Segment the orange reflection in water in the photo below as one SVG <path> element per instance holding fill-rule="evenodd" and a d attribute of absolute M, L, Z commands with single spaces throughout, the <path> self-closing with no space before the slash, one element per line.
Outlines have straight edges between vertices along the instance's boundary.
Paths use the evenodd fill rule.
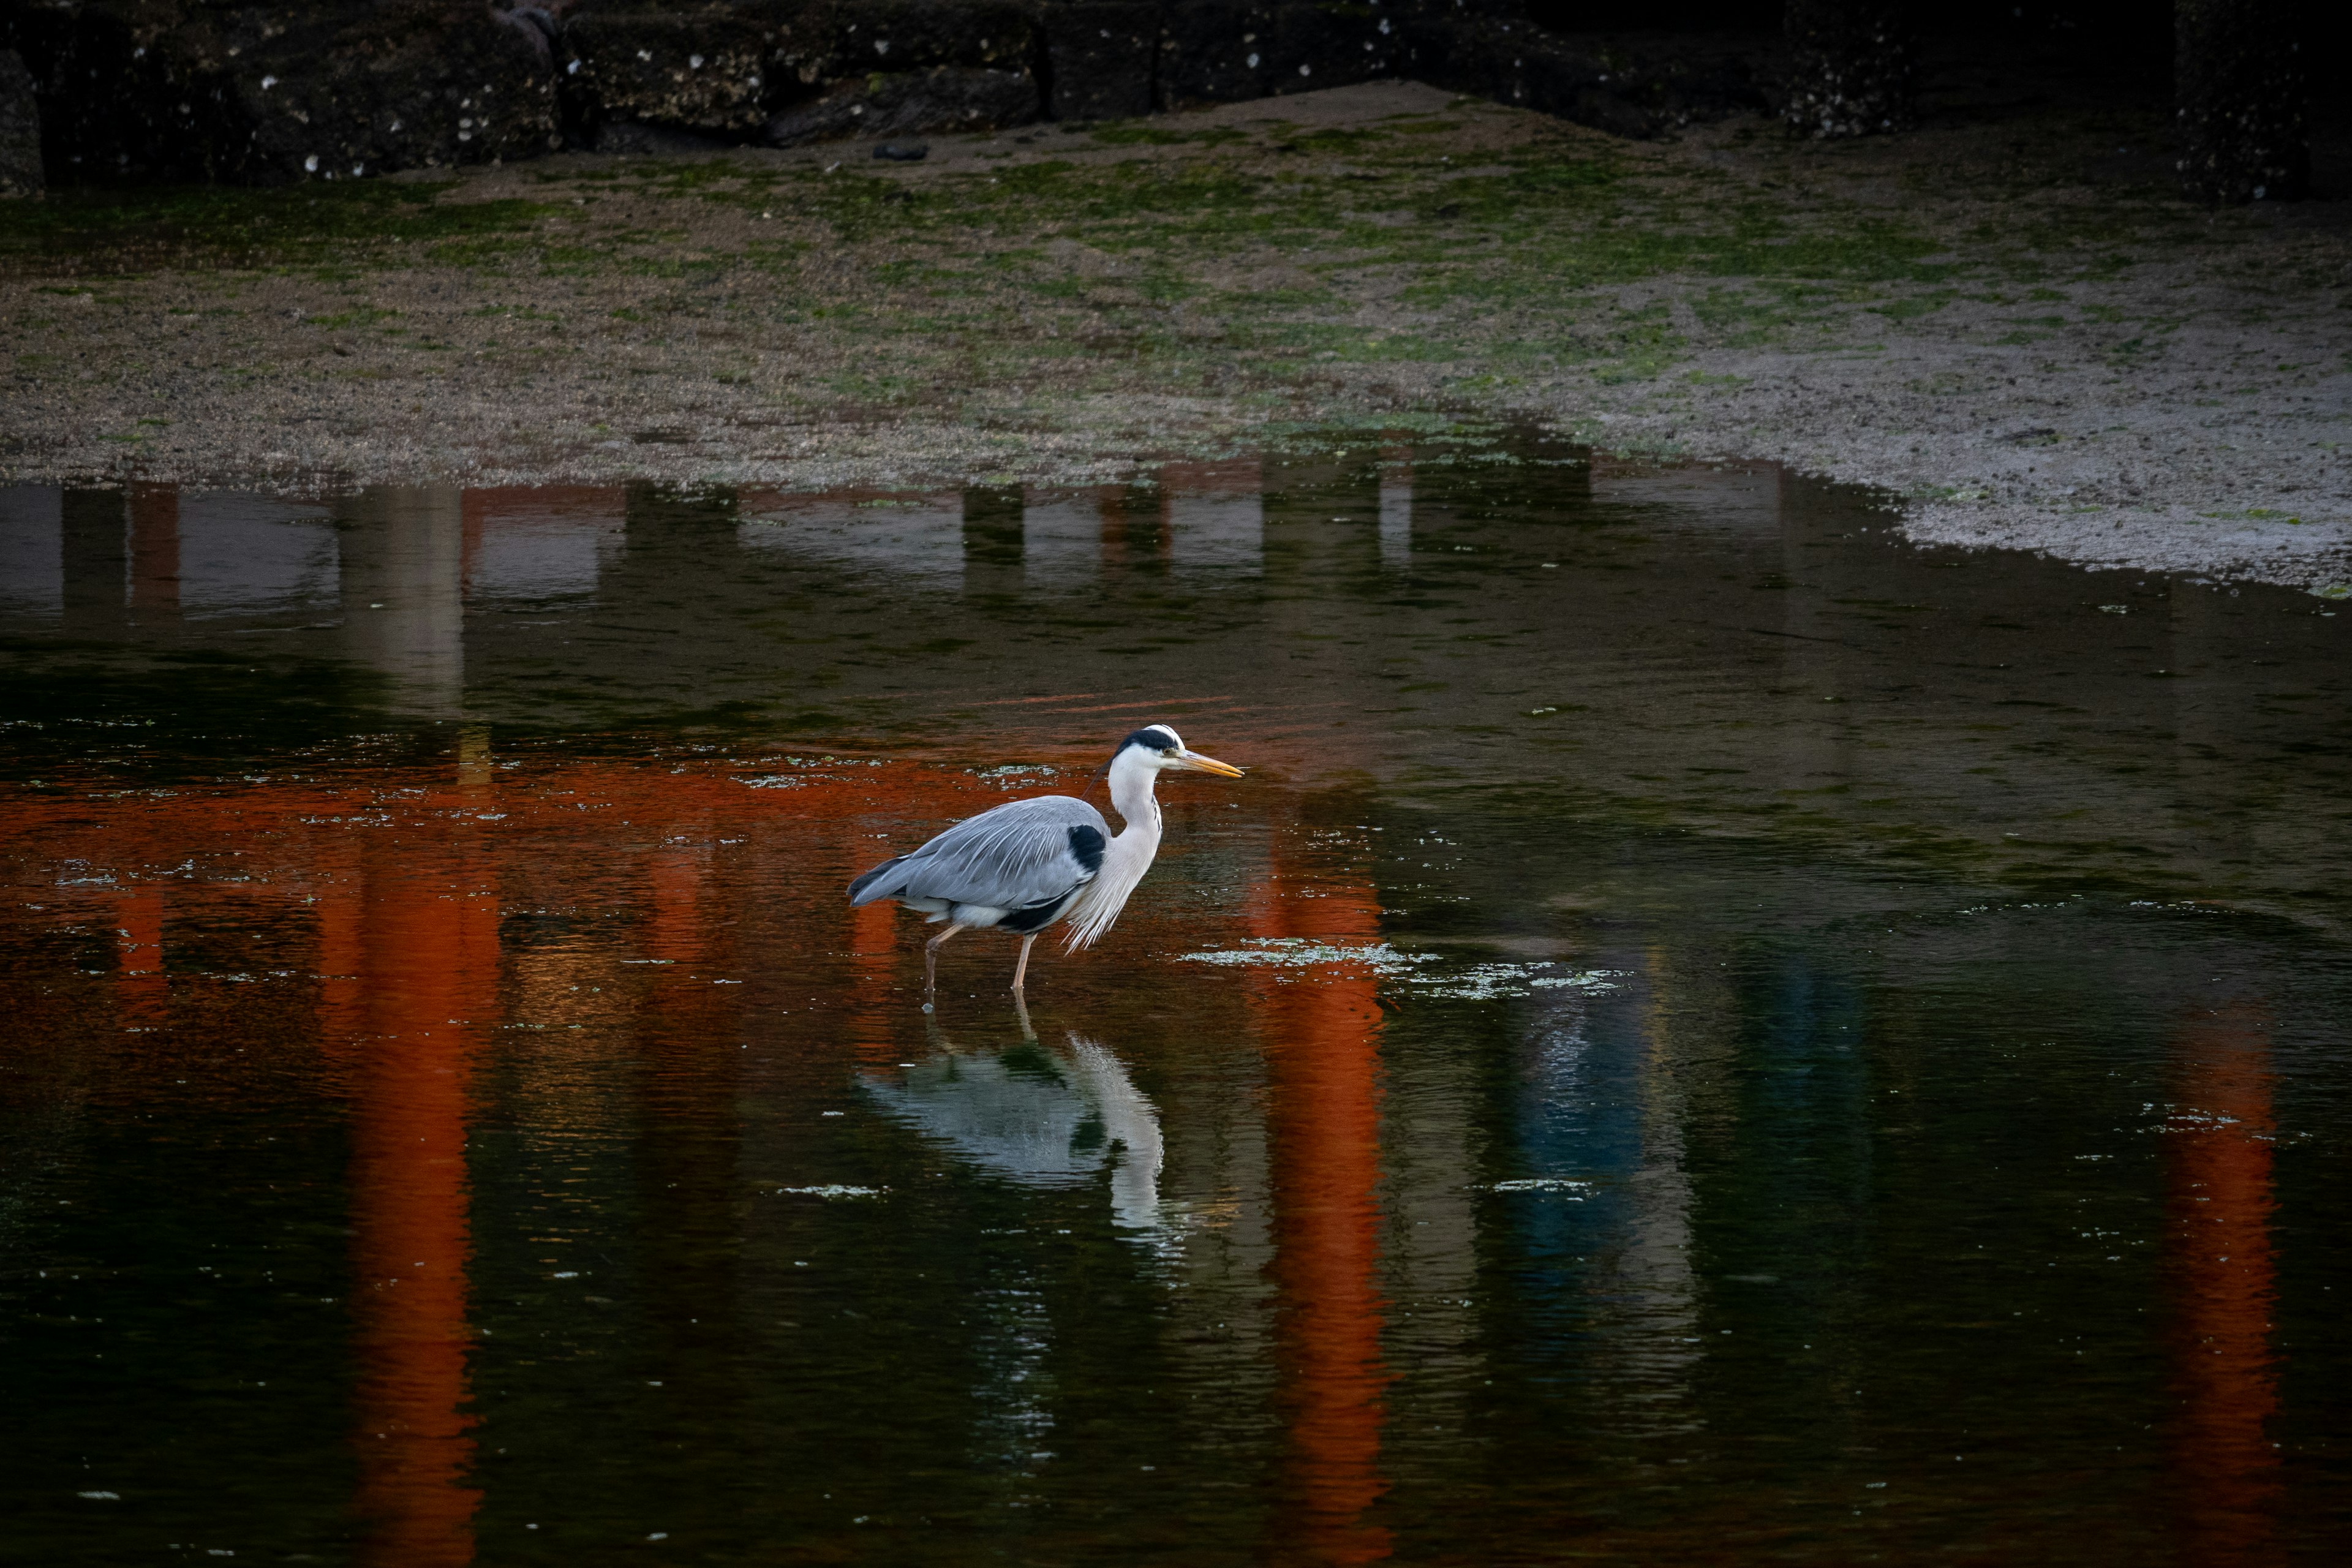
<path fill-rule="evenodd" d="M 1271 1268 L 1277 1291 L 1278 1399 L 1289 1425 L 1284 1489 L 1297 1510 L 1276 1523 L 1284 1555 L 1320 1563 L 1363 1563 L 1388 1557 L 1392 1532 L 1363 1518 L 1387 1488 L 1380 1465 L 1387 1373 L 1381 1358 L 1382 1303 L 1379 1291 L 1380 1016 L 1374 974 L 1345 973 L 1323 982 L 1259 980 L 1252 994 L 1269 1056 L 1276 1253 Z M 1250 912 L 1254 936 L 1373 939 L 1379 931 L 1377 900 L 1370 887 L 1324 881 L 1311 898 L 1279 896 L 1291 882 L 1278 867 Z"/>
<path fill-rule="evenodd" d="M 2276 1266 L 2268 1227 L 2273 1206 L 2272 1083 L 2267 1014 L 2257 1005 L 2239 1004 L 2184 1024 L 2175 1039 L 2183 1110 L 2168 1128 L 2167 1261 L 2176 1304 L 2176 1373 L 2181 1405 L 2173 1436 L 2171 1465 L 2182 1526 L 2180 1563 L 2196 1565 L 2258 1565 L 2281 1560 L 2272 1531 L 2280 1489 L 2280 1458 L 2264 1428 L 2279 1405 L 2271 1340 Z"/>
<path fill-rule="evenodd" d="M 389 847 L 362 858 L 356 889 L 347 889 L 321 947 L 348 947 L 335 958 L 352 964 L 352 1077 L 351 1195 L 356 1361 L 355 1427 L 361 1478 L 355 1507 L 371 1526 L 363 1560 L 388 1564 L 463 1564 L 473 1557 L 472 1518 L 482 1495 L 467 1479 L 473 1456 L 467 1361 L 475 1340 L 468 1320 L 469 1219 L 466 1150 L 468 1089 L 477 1028 L 496 1003 L 497 899 L 487 895 L 477 859 L 441 845 L 421 851 Z"/>
<path fill-rule="evenodd" d="M 150 1030 L 168 1022 L 171 987 L 218 985 L 211 973 L 165 974 L 176 921 L 257 931 L 307 925 L 316 986 L 256 994 L 258 1005 L 304 1006 L 320 1054 L 345 1069 L 351 1095 L 348 1210 L 353 1277 L 352 1420 L 366 1562 L 433 1567 L 470 1563 L 480 1490 L 472 1481 L 470 1223 L 466 1145 L 476 1049 L 499 1020 L 499 891 L 544 889 L 559 900 L 624 902 L 643 889 L 645 956 L 672 961 L 652 994 L 666 1016 L 696 1015 L 714 1039 L 727 1033 L 714 1017 L 741 994 L 685 973 L 714 958 L 715 930 L 738 902 L 715 891 L 708 840 L 786 819 L 816 849 L 810 877 L 822 882 L 875 845 L 874 827 L 943 820 L 977 808 L 971 780 L 914 767 L 866 771 L 788 791 L 747 790 L 722 768 L 693 774 L 627 761 L 575 763 L 499 774 L 479 737 L 468 737 L 451 764 L 187 787 L 106 811 L 61 792 L 0 795 L 0 830 L 26 882 L 19 903 L 116 931 L 113 1003 L 121 1022 Z M 883 970 L 909 952 L 887 907 L 859 924 L 859 947 Z M 850 911 L 826 900 L 802 951 L 842 944 Z M 54 867 L 79 864 L 90 892 L 58 894 Z"/>
<path fill-rule="evenodd" d="M 163 954 L 165 907 L 163 889 L 156 883 L 134 884 L 117 900 L 114 915 L 119 943 L 117 977 L 118 1005 L 129 1026 L 152 1026 L 162 1021 L 168 997 Z"/>
<path fill-rule="evenodd" d="M 772 757 L 674 770 L 673 760 L 532 762 L 508 773 L 471 742 L 454 761 L 187 787 L 106 811 L 58 794 L 0 795 L 0 829 L 61 921 L 103 916 L 118 931 L 114 998 L 125 1015 L 168 1018 L 166 987 L 219 985 L 215 973 L 163 973 L 178 921 L 292 933 L 313 944 L 312 979 L 253 994 L 256 1005 L 308 1010 L 299 1024 L 350 1084 L 353 1432 L 367 1562 L 435 1566 L 470 1563 L 482 1491 L 474 1479 L 472 1233 L 466 1147 L 478 1055 L 501 1023 L 500 904 L 635 905 L 644 917 L 572 960 L 608 987 L 612 1005 L 651 1006 L 693 1039 L 728 1040 L 724 1017 L 749 990 L 714 983 L 741 973 L 734 926 L 756 907 L 814 990 L 852 983 L 849 1030 L 862 1051 L 895 1053 L 929 928 L 888 904 L 852 912 L 844 895 L 849 876 L 949 822 L 1010 797 L 959 771 L 915 766 L 804 771 L 800 787 L 744 787 L 780 766 Z M 1381 1492 L 1382 1310 L 1376 1286 L 1380 1027 L 1370 975 L 1255 991 L 1273 1059 L 1282 1395 L 1289 1420 L 1294 1551 L 1319 1562 L 1362 1563 L 1387 1554 L 1390 1537 L 1361 1518 Z M 1357 936 L 1377 931 L 1374 900 L 1361 886 L 1325 883 L 1257 911 L 1261 935 Z M 762 905 L 768 888 L 737 880 L 719 842 L 780 830 L 793 898 Z M 961 957 L 973 987 L 1009 980 L 1009 946 Z M 60 895 L 51 871 L 69 860 L 88 867 L 92 891 Z M 807 1005 L 795 972 L 776 986 L 786 1006 Z M 645 988 L 634 1005 L 613 982 L 625 974 Z M 624 952 L 670 963 L 620 971 Z"/>

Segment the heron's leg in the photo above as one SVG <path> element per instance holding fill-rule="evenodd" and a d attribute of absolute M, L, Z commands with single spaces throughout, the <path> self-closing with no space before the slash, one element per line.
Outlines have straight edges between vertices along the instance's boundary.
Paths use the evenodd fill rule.
<path fill-rule="evenodd" d="M 1024 1042 L 1035 1043 L 1037 1037 L 1025 1005 L 1025 999 L 1023 993 L 1016 989 L 1012 994 Z"/>
<path fill-rule="evenodd" d="M 1037 933 L 1032 932 L 1023 937 L 1012 988 L 1016 997 L 1023 992 L 1026 963 L 1029 958 L 1031 947 L 1037 939 Z"/>
<path fill-rule="evenodd" d="M 939 948 L 964 927 L 950 922 L 939 934 L 926 943 L 926 995 L 931 994 L 936 990 L 936 969 Z"/>

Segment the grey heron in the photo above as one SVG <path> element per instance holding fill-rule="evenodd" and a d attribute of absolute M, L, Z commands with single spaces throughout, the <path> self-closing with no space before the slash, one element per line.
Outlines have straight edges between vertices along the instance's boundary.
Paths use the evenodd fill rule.
<path fill-rule="evenodd" d="M 1244 770 L 1188 750 L 1171 727 L 1154 723 L 1126 735 L 1106 768 L 1111 802 L 1125 824 L 1114 837 L 1100 811 L 1076 796 L 1045 795 L 1010 802 L 961 822 L 911 852 L 883 862 L 856 878 L 848 888 L 853 906 L 891 898 L 946 928 L 926 943 L 926 998 L 935 994 L 939 948 L 961 930 L 992 927 L 1022 935 L 1012 990 L 1021 994 L 1031 947 L 1044 930 L 1067 916 L 1069 952 L 1088 946 L 1109 928 L 1152 862 L 1160 838 L 1161 818 L 1153 793 L 1157 774 L 1175 768 L 1240 778 Z"/>

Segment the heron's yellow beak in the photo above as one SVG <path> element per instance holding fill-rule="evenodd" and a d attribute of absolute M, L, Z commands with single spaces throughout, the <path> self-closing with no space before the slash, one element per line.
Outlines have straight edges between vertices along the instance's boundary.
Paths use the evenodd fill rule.
<path fill-rule="evenodd" d="M 1178 761 L 1182 767 L 1227 777 L 1244 777 L 1244 770 L 1211 757 L 1187 751 L 1180 754 Z"/>

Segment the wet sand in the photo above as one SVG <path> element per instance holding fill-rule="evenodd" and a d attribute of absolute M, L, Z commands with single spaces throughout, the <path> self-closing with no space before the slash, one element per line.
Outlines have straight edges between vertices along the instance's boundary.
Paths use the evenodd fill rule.
<path fill-rule="evenodd" d="M 2120 108 L 1948 117 L 1916 135 L 1837 148 L 1790 143 L 1760 121 L 1699 128 L 1670 144 L 1637 145 L 1405 83 L 1314 93 L 1132 124 L 938 139 L 922 164 L 876 164 L 863 145 L 654 159 L 572 154 L 404 187 L 415 201 L 352 207 L 351 187 L 244 195 L 234 232 L 207 217 L 59 231 L 0 249 L 0 479 L 215 482 L 320 490 L 373 482 L 455 480 L 475 486 L 620 479 L 795 488 L 1113 479 L 1150 460 L 1265 447 L 1302 426 L 1408 431 L 1447 420 L 1526 420 L 1622 455 L 1768 460 L 1885 489 L 1916 538 L 2340 592 L 2351 582 L 2352 202 L 2206 215 L 2170 199 L 2157 115 Z"/>

